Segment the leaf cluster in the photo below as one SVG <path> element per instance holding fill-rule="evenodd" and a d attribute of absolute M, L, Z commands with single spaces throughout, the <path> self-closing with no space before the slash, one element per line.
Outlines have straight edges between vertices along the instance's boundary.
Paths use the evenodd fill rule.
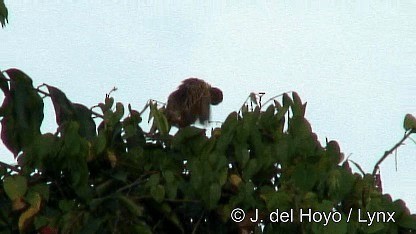
<path fill-rule="evenodd" d="M 392 201 L 390 195 L 382 193 L 373 175 L 353 173 L 337 142 L 332 140 L 322 146 L 305 117 L 306 106 L 295 92 L 282 95 L 282 102 L 276 101 L 264 111 L 258 106 L 231 113 L 220 128 L 213 129 L 210 135 L 205 130 L 194 127 L 181 128 L 174 136 L 169 134 L 170 128 L 163 113 L 156 105 L 151 105 L 151 113 L 156 131 L 149 133 L 144 132 L 140 126 L 142 119 L 141 113 L 118 102 L 108 95 L 96 108 L 100 110 L 100 115 L 81 104 L 71 102 L 61 90 L 49 85 L 43 85 L 48 91 L 33 87 L 32 80 L 20 70 L 10 69 L 1 74 L 0 85 L 5 97 L 0 113 L 2 127 L 1 138 L 6 146 L 19 161 L 18 167 L 0 166 L 0 233 L 30 232 L 53 233 L 230 233 L 246 230 L 268 233 L 335 233 L 398 233 L 416 231 L 416 220 L 402 200 Z M 328 226 L 318 223 L 300 222 L 299 218 L 289 223 L 275 223 L 265 220 L 261 223 L 233 222 L 230 217 L 231 210 L 238 207 L 248 212 L 259 209 L 262 217 L 276 210 L 290 210 L 311 209 L 317 211 L 336 211 L 342 213 L 343 221 L 339 223 L 330 222 Z M 356 215 L 358 209 L 365 211 L 395 211 L 395 223 L 376 223 L 370 226 L 359 222 L 355 216 L 347 223 L 345 218 L 352 209 Z M 44 115 L 44 101 L 46 97 L 53 102 L 58 129 L 52 133 L 42 133 L 40 129 Z M 404 127 L 412 129 L 416 126 L 408 116 Z"/>

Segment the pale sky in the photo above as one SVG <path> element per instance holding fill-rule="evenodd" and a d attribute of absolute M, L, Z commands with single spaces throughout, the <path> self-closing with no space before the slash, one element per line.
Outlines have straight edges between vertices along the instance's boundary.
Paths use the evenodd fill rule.
<path fill-rule="evenodd" d="M 9 25 L 0 31 L 0 70 L 16 67 L 24 71 L 33 79 L 36 86 L 45 83 L 61 88 L 70 100 L 92 106 L 103 101 L 106 93 L 116 86 L 119 90 L 113 95 L 118 102 L 131 103 L 134 108 L 141 109 L 150 98 L 162 101 L 187 77 L 199 77 L 224 91 L 224 102 L 212 109 L 212 119 L 223 121 L 229 113 L 238 109 L 250 92 L 266 92 L 265 99 L 290 90 L 297 91 L 303 101 L 308 101 L 306 116 L 324 146 L 325 138 L 338 141 L 344 153 L 370 173 L 376 161 L 404 135 L 403 120 L 406 113 L 416 114 L 416 2 L 412 0 L 342 1 L 269 1 L 163 1 L 163 4 L 153 0 L 139 1 L 74 1 L 6 0 L 9 11 Z M 381 165 L 384 192 L 404 200 L 414 213 L 416 212 L 416 145 L 409 140 L 397 153 L 397 171 L 393 155 Z M 53 107 L 46 100 L 44 131 L 55 131 Z M 12 163 L 14 158 L 2 146 L 0 160 Z"/>

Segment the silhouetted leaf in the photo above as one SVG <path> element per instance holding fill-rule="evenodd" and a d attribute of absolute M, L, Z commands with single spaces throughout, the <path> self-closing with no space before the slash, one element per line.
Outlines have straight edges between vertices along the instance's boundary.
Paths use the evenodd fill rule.
<path fill-rule="evenodd" d="M 304 112 L 304 108 L 301 100 L 299 96 L 296 92 L 292 92 L 293 104 L 292 108 L 294 117 L 295 116 L 301 116 L 303 117 L 305 113 Z"/>
<path fill-rule="evenodd" d="M 284 93 L 283 95 L 282 102 L 284 107 L 289 107 L 293 105 L 293 101 L 292 100 L 287 93 Z"/>
<path fill-rule="evenodd" d="M 47 86 L 55 111 L 56 115 L 56 122 L 60 127 L 65 121 L 74 120 L 75 118 L 75 111 L 71 101 L 69 101 L 64 93 L 59 89 L 55 87 L 48 85 Z"/>
<path fill-rule="evenodd" d="M 69 100 L 63 92 L 55 87 L 47 85 L 48 90 L 52 100 L 56 115 L 56 123 L 60 126 L 69 121 L 74 121 L 78 122 L 79 126 L 79 134 L 89 140 L 96 135 L 96 126 L 94 121 L 92 118 L 92 113 L 90 109 L 81 104 L 73 103 Z"/>
<path fill-rule="evenodd" d="M 15 69 L 6 70 L 6 72 L 10 78 L 10 92 L 5 94 L 5 99 L 1 108 L 4 116 L 1 122 L 2 126 L 1 135 L 3 141 L 6 146 L 15 156 L 25 147 L 31 144 L 31 143 L 36 136 L 40 134 L 40 129 L 43 119 L 43 103 L 42 99 L 37 92 L 33 89 L 32 81 L 26 74 L 19 70 Z"/>
<path fill-rule="evenodd" d="M 4 3 L 4 0 L 0 0 L 0 22 L 3 28 L 4 26 L 5 28 L 6 23 L 8 23 L 8 10 Z"/>
<path fill-rule="evenodd" d="M 5 94 L 9 92 L 9 87 L 7 78 L 4 76 L 3 72 L 0 71 L 0 88 Z"/>
<path fill-rule="evenodd" d="M 79 133 L 82 137 L 84 137 L 89 140 L 93 138 L 93 137 L 97 135 L 96 130 L 96 126 L 94 121 L 92 117 L 92 113 L 90 109 L 89 109 L 85 106 L 80 104 L 74 103 L 73 105 L 75 113 L 75 120 L 80 124 Z"/>

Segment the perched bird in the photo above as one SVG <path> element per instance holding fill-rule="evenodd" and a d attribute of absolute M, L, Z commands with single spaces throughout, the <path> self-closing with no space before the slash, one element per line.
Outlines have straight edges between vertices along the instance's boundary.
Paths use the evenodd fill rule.
<path fill-rule="evenodd" d="M 196 78 L 188 78 L 182 82 L 178 89 L 169 95 L 166 110 L 166 116 L 168 121 L 172 126 L 185 127 L 199 120 L 200 123 L 204 123 L 210 119 L 210 105 L 216 105 L 222 102 L 223 98 L 222 90 L 211 86 L 203 80 Z"/>

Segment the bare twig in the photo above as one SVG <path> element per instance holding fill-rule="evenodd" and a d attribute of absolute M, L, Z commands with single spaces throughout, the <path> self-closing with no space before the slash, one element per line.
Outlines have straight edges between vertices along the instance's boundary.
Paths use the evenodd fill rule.
<path fill-rule="evenodd" d="M 138 184 L 142 183 L 144 178 L 150 175 L 160 173 L 157 171 L 150 171 L 146 173 L 141 176 L 132 183 L 122 187 L 117 190 L 117 192 L 121 192 L 125 190 L 130 189 L 135 186 L 140 185 Z"/>
<path fill-rule="evenodd" d="M 294 91 L 288 91 L 283 93 L 282 93 L 278 95 L 274 96 L 270 98 L 263 104 L 262 105 L 262 106 L 266 106 L 266 104 L 270 102 L 275 100 L 275 99 L 284 95 L 285 94 L 291 93 Z"/>
<path fill-rule="evenodd" d="M 373 170 L 372 175 L 375 176 L 377 172 L 378 168 L 379 170 L 379 165 L 391 154 L 396 150 L 397 150 L 397 148 L 401 146 L 406 139 L 408 139 L 411 134 L 415 132 L 411 130 L 411 131 L 406 132 L 406 133 L 401 140 L 397 143 L 389 150 L 384 153 L 384 154 L 378 161 L 375 165 Z"/>
<path fill-rule="evenodd" d="M 198 233 L 197 232 L 197 230 L 204 216 L 204 214 L 202 214 L 195 225 L 194 230 L 193 228 L 192 234 Z"/>
<path fill-rule="evenodd" d="M 3 168 L 10 169 L 11 171 L 18 172 L 19 174 L 20 170 L 21 169 L 19 169 L 15 166 L 13 166 L 11 165 L 0 161 L 0 167 L 5 167 Z"/>

